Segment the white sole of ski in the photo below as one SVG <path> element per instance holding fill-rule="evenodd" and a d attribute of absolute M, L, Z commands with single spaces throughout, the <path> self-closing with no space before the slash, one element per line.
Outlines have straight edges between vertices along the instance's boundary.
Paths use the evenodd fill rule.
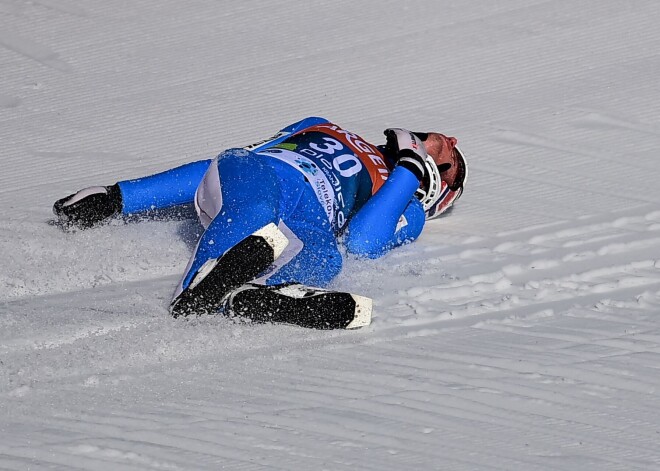
<path fill-rule="evenodd" d="M 277 259 L 283 252 L 289 243 L 289 239 L 285 235 L 278 227 L 275 223 L 270 223 L 268 224 L 251 235 L 262 237 L 273 249 L 274 253 L 274 259 Z"/>
<path fill-rule="evenodd" d="M 351 295 L 355 301 L 356 306 L 354 319 L 344 328 L 349 329 L 355 329 L 368 326 L 371 322 L 373 306 L 373 302 L 371 298 L 353 294 Z"/>

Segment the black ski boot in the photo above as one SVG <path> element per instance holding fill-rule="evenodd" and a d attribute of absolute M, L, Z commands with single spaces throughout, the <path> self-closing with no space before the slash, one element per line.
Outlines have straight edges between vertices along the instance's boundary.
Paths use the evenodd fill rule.
<path fill-rule="evenodd" d="M 187 288 L 173 300 L 170 306 L 170 311 L 173 317 L 208 314 L 214 314 L 220 306 L 224 297 L 231 291 L 256 278 L 272 264 L 281 254 L 289 242 L 285 236 L 274 223 L 270 223 L 241 241 L 218 258 L 208 260 L 198 271 Z"/>
<path fill-rule="evenodd" d="M 230 293 L 222 304 L 226 315 L 245 317 L 257 322 L 287 323 L 309 328 L 322 329 L 353 329 L 369 325 L 371 321 L 372 299 L 345 292 L 332 291 L 295 284 L 285 284 L 270 286 L 247 284 Z"/>

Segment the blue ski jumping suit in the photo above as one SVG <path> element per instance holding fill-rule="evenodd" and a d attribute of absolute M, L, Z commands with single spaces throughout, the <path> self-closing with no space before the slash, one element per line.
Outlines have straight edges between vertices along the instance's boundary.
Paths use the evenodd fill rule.
<path fill-rule="evenodd" d="M 343 259 L 337 243 L 343 244 L 347 252 L 371 258 L 379 257 L 395 247 L 415 240 L 422 231 L 425 216 L 421 203 L 413 196 L 420 183 L 412 172 L 402 167 L 392 167 L 377 147 L 322 118 L 310 117 L 286 127 L 268 140 L 239 149 L 228 149 L 214 159 L 194 162 L 154 175 L 118 183 L 122 194 L 124 215 L 194 203 L 205 230 L 199 241 L 176 294 L 187 287 L 200 267 L 208 260 L 219 257 L 241 240 L 269 223 L 278 224 L 292 242 L 290 253 L 283 255 L 262 281 L 267 284 L 293 282 L 322 287 L 328 284 L 341 270 Z"/>

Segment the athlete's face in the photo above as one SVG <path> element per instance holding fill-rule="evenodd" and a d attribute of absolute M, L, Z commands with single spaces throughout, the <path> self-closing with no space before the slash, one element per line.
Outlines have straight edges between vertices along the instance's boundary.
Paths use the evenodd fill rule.
<path fill-rule="evenodd" d="M 432 132 L 428 134 L 427 138 L 424 142 L 428 155 L 432 158 L 441 170 L 441 178 L 451 186 L 452 186 L 459 173 L 459 167 L 457 158 L 453 150 L 458 140 L 453 137 L 448 137 L 442 134 Z"/>

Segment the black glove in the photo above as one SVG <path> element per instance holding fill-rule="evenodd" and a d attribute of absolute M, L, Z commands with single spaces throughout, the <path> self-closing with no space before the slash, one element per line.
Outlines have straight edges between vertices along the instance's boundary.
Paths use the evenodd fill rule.
<path fill-rule="evenodd" d="M 117 184 L 107 187 L 100 186 L 87 188 L 69 196 L 56 201 L 53 207 L 53 212 L 64 226 L 74 226 L 82 229 L 86 229 L 92 227 L 121 213 L 122 209 L 122 198 L 119 186 Z"/>
<path fill-rule="evenodd" d="M 386 148 L 389 154 L 395 156 L 396 164 L 404 167 L 411 171 L 421 183 L 428 174 L 427 163 L 427 153 L 423 142 L 416 134 L 401 128 L 389 128 L 384 131 L 386 138 Z"/>

